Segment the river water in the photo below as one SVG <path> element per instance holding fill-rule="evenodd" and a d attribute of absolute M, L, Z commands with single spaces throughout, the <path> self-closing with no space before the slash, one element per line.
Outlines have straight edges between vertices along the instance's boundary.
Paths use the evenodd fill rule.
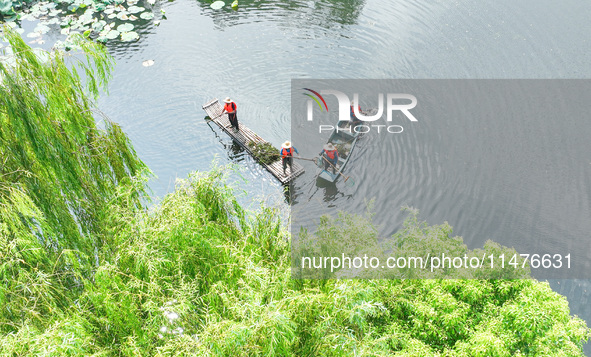
<path fill-rule="evenodd" d="M 291 78 L 353 79 L 358 78 L 476 78 L 591 78 L 590 20 L 591 3 L 572 0 L 560 1 L 536 0 L 483 2 L 479 1 L 421 1 L 405 2 L 342 0 L 264 2 L 240 0 L 238 12 L 228 9 L 212 10 L 206 2 L 176 0 L 158 5 L 167 12 L 159 27 L 148 25 L 139 29 L 141 36 L 139 42 L 107 45 L 118 63 L 107 94 L 100 97 L 99 107 L 128 133 L 138 153 L 158 177 L 151 184 L 155 196 L 162 196 L 174 188 L 174 181 L 195 170 L 208 170 L 215 159 L 220 164 L 238 164 L 230 177 L 242 202 L 253 209 L 262 202 L 288 209 L 282 187 L 224 134 L 204 121 L 201 106 L 211 99 L 229 96 L 238 103 L 238 119 L 277 147 L 291 136 L 290 100 Z M 569 179 L 569 184 L 581 191 L 575 207 L 560 197 L 556 217 L 566 219 L 573 229 L 555 227 L 552 222 L 534 222 L 534 217 L 551 217 L 551 208 L 552 197 L 537 200 L 540 185 L 520 185 L 518 196 L 508 189 L 503 200 L 491 198 L 466 206 L 457 205 L 457 199 L 473 200 L 481 194 L 491 168 L 483 161 L 480 150 L 473 150 L 479 143 L 463 139 L 464 150 L 456 150 L 464 162 L 479 162 L 469 168 L 447 171 L 445 180 L 453 189 L 440 188 L 443 193 L 435 203 L 428 191 L 399 195 L 400 206 L 408 204 L 421 210 L 421 217 L 433 225 L 447 220 L 454 228 L 454 233 L 463 236 L 472 248 L 481 246 L 485 239 L 510 235 L 517 228 L 521 234 L 564 231 L 580 236 L 591 221 L 588 173 L 591 166 L 566 165 L 558 159 L 545 164 L 547 169 Z M 591 323 L 591 282 L 587 280 L 556 280 L 550 282 L 554 289 L 568 298 L 572 313 Z M 365 196 L 370 188 L 359 184 L 351 194 L 343 185 L 318 186 L 303 175 L 291 192 L 301 200 L 322 199 L 338 203 L 349 195 Z M 430 170 L 410 170 L 417 162 L 406 162 L 427 143 L 409 141 L 398 147 L 403 153 L 397 160 L 401 182 L 431 182 Z M 565 142 L 573 150 L 572 129 L 554 132 L 553 143 Z M 538 173 L 539 165 L 519 165 L 519 178 Z M 578 117 L 577 125 L 583 133 L 591 131 L 591 121 Z M 371 145 L 361 146 L 358 155 L 371 155 Z M 501 221 L 481 218 L 504 211 Z M 577 142 L 586 153 L 591 145 L 583 140 Z M 142 60 L 154 60 L 154 66 L 142 67 Z M 506 141 L 521 140 L 518 135 Z M 585 351 L 591 355 L 589 344 Z"/>

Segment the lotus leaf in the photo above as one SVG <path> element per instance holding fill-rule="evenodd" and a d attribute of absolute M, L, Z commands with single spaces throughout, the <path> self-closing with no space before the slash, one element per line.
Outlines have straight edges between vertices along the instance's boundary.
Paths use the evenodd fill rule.
<path fill-rule="evenodd" d="M 128 9 L 129 12 L 133 14 L 138 13 L 139 13 L 145 10 L 145 8 L 136 6 L 130 6 Z"/>
<path fill-rule="evenodd" d="M 71 29 L 68 26 L 67 28 L 63 28 L 61 31 L 62 36 L 63 35 L 67 35 L 69 34 Z"/>
<path fill-rule="evenodd" d="M 120 12 L 116 17 L 120 20 L 125 21 L 129 19 L 128 14 L 129 13 L 124 12 Z"/>
<path fill-rule="evenodd" d="M 97 32 L 100 32 L 105 27 L 106 23 L 105 21 L 101 20 L 92 24 L 92 29 Z"/>
<path fill-rule="evenodd" d="M 90 23 L 93 22 L 94 18 L 93 18 L 92 14 L 86 13 L 81 16 L 80 15 L 79 21 L 80 23 L 85 25 Z"/>
<path fill-rule="evenodd" d="M 106 35 L 105 37 L 108 39 L 113 39 L 117 38 L 120 34 L 120 32 L 116 30 L 110 30 Z"/>
<path fill-rule="evenodd" d="M 50 28 L 47 26 L 42 24 L 38 24 L 33 31 L 41 34 L 45 34 L 45 33 L 49 32 Z"/>
<path fill-rule="evenodd" d="M 234 8 L 238 7 L 238 0 L 234 0 L 231 5 L 232 8 Z"/>
<path fill-rule="evenodd" d="M 209 6 L 213 9 L 221 9 L 224 5 L 225 7 L 225 2 L 223 1 L 215 1 Z"/>
<path fill-rule="evenodd" d="M 134 25 L 132 24 L 126 23 L 118 26 L 117 29 L 118 31 L 123 33 L 124 32 L 128 32 L 133 30 L 134 29 Z"/>
<path fill-rule="evenodd" d="M 117 14 L 113 13 L 108 15 L 108 19 L 113 19 L 117 17 Z"/>
<path fill-rule="evenodd" d="M 140 18 L 146 20 L 150 20 L 154 18 L 154 14 L 151 12 L 144 12 L 140 14 Z"/>
<path fill-rule="evenodd" d="M 139 35 L 136 32 L 132 31 L 130 32 L 126 32 L 121 34 L 121 37 L 122 41 L 127 42 L 134 41 L 138 39 L 139 39 Z"/>
<path fill-rule="evenodd" d="M 139 18 L 134 15 L 130 15 L 129 18 L 130 21 L 134 21 L 138 19 Z"/>
<path fill-rule="evenodd" d="M 13 5 L 12 0 L 0 0 L 0 14 L 11 14 L 12 12 L 12 7 Z"/>

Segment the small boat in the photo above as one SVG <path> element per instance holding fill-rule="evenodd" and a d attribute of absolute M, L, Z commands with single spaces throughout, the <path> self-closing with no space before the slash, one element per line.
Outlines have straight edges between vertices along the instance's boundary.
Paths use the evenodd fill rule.
<path fill-rule="evenodd" d="M 338 171 L 342 172 L 350 158 L 360 134 L 354 131 L 350 125 L 352 123 L 348 121 L 346 122 L 339 122 L 337 127 L 333 131 L 327 142 L 327 143 L 332 143 L 336 148 L 338 152 L 338 161 L 337 161 L 335 173 L 333 173 L 333 169 L 330 165 L 328 169 L 324 169 L 325 158 L 324 160 L 321 153 L 317 160 L 318 164 L 317 177 L 318 177 L 329 182 L 335 182 L 340 175 Z"/>

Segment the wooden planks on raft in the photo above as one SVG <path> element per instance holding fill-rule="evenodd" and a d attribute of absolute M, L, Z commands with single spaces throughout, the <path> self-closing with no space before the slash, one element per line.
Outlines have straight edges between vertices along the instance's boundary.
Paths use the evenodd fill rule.
<path fill-rule="evenodd" d="M 232 129 L 227 114 L 222 115 L 223 107 L 216 98 L 201 106 L 214 123 L 216 124 L 234 140 L 238 143 L 256 159 L 258 160 L 248 146 L 249 142 L 263 143 L 267 142 L 249 128 L 239 121 L 239 126 L 240 130 L 236 132 Z M 286 175 L 283 175 L 282 160 L 280 159 L 269 165 L 260 163 L 264 167 L 283 184 L 286 184 L 298 176 L 304 173 L 304 169 L 295 159 L 292 167 L 293 171 L 290 171 L 289 166 L 286 170 Z"/>

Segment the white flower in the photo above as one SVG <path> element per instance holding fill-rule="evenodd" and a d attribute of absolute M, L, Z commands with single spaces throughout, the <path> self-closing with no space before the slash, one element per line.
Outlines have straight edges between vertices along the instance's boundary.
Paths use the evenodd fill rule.
<path fill-rule="evenodd" d="M 175 334 L 182 334 L 184 330 L 183 328 L 179 327 L 172 332 Z"/>

